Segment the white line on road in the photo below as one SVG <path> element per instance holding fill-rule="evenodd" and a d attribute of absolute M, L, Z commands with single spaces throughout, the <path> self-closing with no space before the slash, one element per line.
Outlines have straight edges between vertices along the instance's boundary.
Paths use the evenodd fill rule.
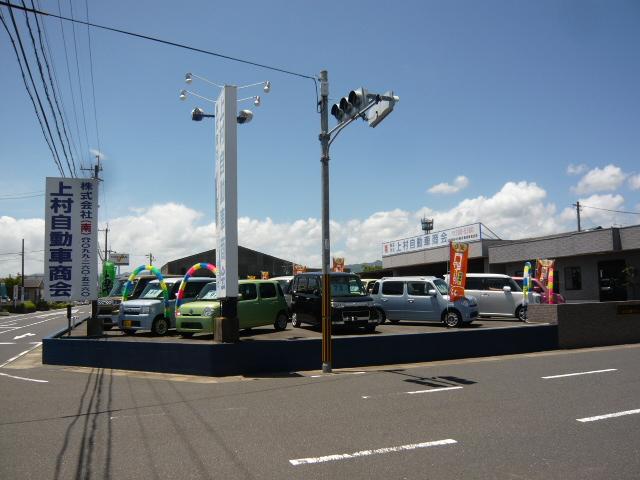
<path fill-rule="evenodd" d="M 19 329 L 28 327 L 39 324 L 44 323 L 48 321 L 52 320 L 52 318 L 48 318 L 43 320 L 29 324 L 21 326 L 12 327 L 12 330 L 0 331 L 0 335 L 1 334 L 13 331 Z"/>
<path fill-rule="evenodd" d="M 577 376 L 591 374 L 607 372 L 617 371 L 617 369 L 607 369 L 591 371 L 562 374 L 558 375 L 546 376 L 540 377 L 543 379 L 551 379 L 567 377 L 573 376 Z"/>
<path fill-rule="evenodd" d="M 48 383 L 48 381 L 46 380 L 33 379 L 24 377 L 15 376 L 4 373 L 0 373 L 0 376 L 5 376 L 11 378 L 28 381 L 40 383 Z"/>
<path fill-rule="evenodd" d="M 0 345 L 12 345 L 16 344 L 16 342 L 0 342 Z"/>
<path fill-rule="evenodd" d="M 338 372 L 327 374 L 322 374 L 310 375 L 309 378 L 317 378 L 325 376 L 334 376 L 337 374 L 346 375 L 344 374 L 351 375 L 358 375 L 367 373 L 364 371 L 356 371 L 354 372 Z"/>
<path fill-rule="evenodd" d="M 35 336 L 35 334 L 31 333 L 28 333 L 14 337 L 14 340 L 25 338 L 31 336 Z"/>
<path fill-rule="evenodd" d="M 110 416 L 110 420 L 125 418 L 139 418 L 143 417 L 160 416 L 164 416 L 167 414 L 165 413 L 151 413 L 153 414 L 133 415 L 112 416 Z"/>
<path fill-rule="evenodd" d="M 38 343 L 31 348 L 27 350 L 22 352 L 15 356 L 11 358 L 2 364 L 0 364 L 0 368 L 4 367 L 10 363 L 25 355 L 36 348 L 37 348 L 43 343 L 41 342 L 36 342 Z"/>
<path fill-rule="evenodd" d="M 307 464 L 314 464 L 347 459 L 395 452 L 423 448 L 453 444 L 457 443 L 458 441 L 451 439 L 442 440 L 405 445 L 394 447 L 389 447 L 370 450 L 365 450 L 352 453 L 336 454 L 318 457 L 313 457 L 289 460 L 290 463 L 295 466 Z"/>
<path fill-rule="evenodd" d="M 453 390 L 462 389 L 462 386 L 455 386 L 451 387 L 448 387 L 428 389 L 415 391 L 401 392 L 396 393 L 388 394 L 387 395 L 399 395 L 407 394 L 412 395 L 417 394 L 437 392 Z M 368 399 L 373 397 L 386 396 L 386 395 L 376 395 L 362 396 L 363 399 Z"/>
<path fill-rule="evenodd" d="M 635 410 L 631 410 L 602 415 L 577 419 L 576 420 L 583 423 L 612 418 L 629 415 L 638 414 L 640 413 L 640 408 Z"/>

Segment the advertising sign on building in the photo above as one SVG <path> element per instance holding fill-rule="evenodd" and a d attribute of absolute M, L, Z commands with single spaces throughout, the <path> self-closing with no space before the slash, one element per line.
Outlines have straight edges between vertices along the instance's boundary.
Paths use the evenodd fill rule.
<path fill-rule="evenodd" d="M 295 275 L 306 272 L 307 271 L 307 267 L 303 265 L 295 264 L 293 266 L 293 275 Z"/>
<path fill-rule="evenodd" d="M 98 280 L 97 247 L 98 219 L 97 215 L 98 199 L 98 181 L 94 179 L 64 178 L 47 177 L 45 197 L 45 257 L 44 298 L 48 301 L 58 301 L 62 302 L 96 300 L 98 296 Z"/>
<path fill-rule="evenodd" d="M 264 280 L 268 280 L 270 277 L 270 275 L 268 271 L 261 271 L 261 279 Z"/>
<path fill-rule="evenodd" d="M 555 259 L 538 259 L 536 267 L 536 277 L 540 283 L 547 287 L 549 282 L 549 272 L 555 268 Z"/>
<path fill-rule="evenodd" d="M 113 252 L 109 254 L 109 261 L 113 263 L 115 265 L 129 265 L 129 254 L 123 253 L 113 253 Z"/>
<path fill-rule="evenodd" d="M 471 225 L 462 226 L 435 232 L 427 233 L 407 238 L 383 242 L 382 249 L 382 255 L 383 257 L 435 248 L 448 246 L 449 242 L 470 242 L 477 241 L 482 239 L 482 226 L 479 222 Z"/>
<path fill-rule="evenodd" d="M 453 303 L 458 299 L 464 297 L 464 293 L 466 284 L 466 277 L 468 261 L 469 245 L 468 243 L 458 242 L 451 242 L 450 247 L 450 299 Z"/>
<path fill-rule="evenodd" d="M 216 194 L 215 199 L 217 288 L 217 298 L 238 297 L 238 251 L 237 198 L 237 87 L 227 85 L 223 89 L 215 105 L 216 162 L 215 169 Z"/>

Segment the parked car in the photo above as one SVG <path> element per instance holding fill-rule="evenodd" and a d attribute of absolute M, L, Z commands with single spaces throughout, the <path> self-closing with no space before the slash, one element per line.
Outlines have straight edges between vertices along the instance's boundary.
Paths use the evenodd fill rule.
<path fill-rule="evenodd" d="M 284 295 L 286 301 L 288 306 L 288 315 L 290 314 L 291 300 L 291 296 L 289 291 L 291 282 L 294 276 L 280 276 L 278 277 L 274 277 L 269 280 L 276 280 L 280 285 Z"/>
<path fill-rule="evenodd" d="M 479 315 L 486 316 L 514 317 L 525 322 L 525 311 L 523 307 L 523 302 L 524 294 L 516 282 L 509 275 L 486 273 L 468 273 L 466 276 L 466 284 L 465 293 L 476 298 L 479 306 Z M 540 294 L 529 292 L 529 303 L 540 303 Z M 445 281 L 448 281 L 448 275 L 445 275 Z"/>
<path fill-rule="evenodd" d="M 530 290 L 541 295 L 540 303 L 549 303 L 549 292 L 548 288 L 537 279 L 531 278 L 532 287 Z M 552 292 L 553 303 L 559 304 L 562 303 L 566 303 L 566 300 L 564 296 L 558 293 Z M 522 290 L 523 284 L 523 277 L 512 277 L 517 284 Z"/>
<path fill-rule="evenodd" d="M 330 277 L 331 299 L 331 317 L 332 325 L 338 325 L 364 327 L 367 332 L 374 332 L 379 320 L 379 314 L 371 297 L 367 295 L 358 276 L 354 274 L 338 272 L 331 272 Z M 306 272 L 295 276 L 290 286 L 291 298 L 291 317 L 293 327 L 299 327 L 305 323 L 315 325 L 321 325 L 322 319 L 322 272 Z"/>
<path fill-rule="evenodd" d="M 113 286 L 107 297 L 98 297 L 97 306 L 97 317 L 102 320 L 104 330 L 109 330 L 118 325 L 119 312 L 124 286 L 128 279 L 127 275 L 116 278 Z M 127 300 L 136 299 L 142 293 L 148 282 L 156 278 L 154 275 L 141 275 L 134 280 L 132 291 Z"/>
<path fill-rule="evenodd" d="M 375 282 L 371 294 L 377 308 L 381 310 L 381 324 L 387 319 L 394 324 L 402 320 L 411 321 L 424 321 L 441 322 L 448 327 L 460 327 L 466 323 L 471 323 L 478 315 L 478 305 L 475 298 L 468 295 L 453 302 L 450 301 L 448 284 L 441 279 L 430 276 L 385 277 Z"/>
<path fill-rule="evenodd" d="M 237 312 L 240 330 L 267 325 L 272 325 L 276 331 L 285 330 L 288 322 L 287 306 L 282 289 L 277 281 L 271 280 L 240 280 L 239 285 L 239 293 L 237 305 Z M 213 333 L 213 318 L 220 316 L 220 302 L 217 298 L 215 282 L 211 282 L 203 289 L 193 301 L 181 305 L 176 314 L 176 331 L 184 337 L 189 337 L 196 333 L 204 332 Z"/>
<path fill-rule="evenodd" d="M 175 327 L 175 301 L 182 277 L 164 278 L 169 292 L 168 312 L 170 318 L 165 318 L 165 307 L 163 294 L 159 280 L 150 281 L 137 299 L 127 301 L 121 304 L 118 321 L 120 329 L 126 334 L 132 334 L 139 330 L 149 330 L 155 335 L 166 335 L 170 329 Z M 183 300 L 187 302 L 194 299 L 206 284 L 211 282 L 211 277 L 190 277 L 185 288 Z"/>
<path fill-rule="evenodd" d="M 363 287 L 366 293 L 370 294 L 377 279 L 360 278 L 363 285 Z"/>

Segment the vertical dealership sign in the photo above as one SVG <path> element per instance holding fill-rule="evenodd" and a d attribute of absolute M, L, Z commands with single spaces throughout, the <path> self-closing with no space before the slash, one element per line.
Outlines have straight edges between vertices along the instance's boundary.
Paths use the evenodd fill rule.
<path fill-rule="evenodd" d="M 469 249 L 469 244 L 460 242 L 450 242 L 450 299 L 453 303 L 459 298 L 463 298 L 466 284 L 466 278 Z"/>
<path fill-rule="evenodd" d="M 98 295 L 97 241 L 98 223 L 97 211 L 98 203 L 98 181 L 94 179 L 62 178 L 47 177 L 45 199 L 45 253 L 44 298 L 49 301 L 71 301 L 96 300 Z"/>
<path fill-rule="evenodd" d="M 238 293 L 238 244 L 237 211 L 237 87 L 227 85 L 223 89 L 215 105 L 216 162 L 215 169 L 216 195 L 215 216 L 216 226 L 216 241 L 217 291 L 218 298 L 237 297 Z"/>

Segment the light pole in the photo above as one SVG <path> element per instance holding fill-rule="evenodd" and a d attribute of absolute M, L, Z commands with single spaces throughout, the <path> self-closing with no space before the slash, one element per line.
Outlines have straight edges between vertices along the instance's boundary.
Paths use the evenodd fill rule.
<path fill-rule="evenodd" d="M 321 119 L 321 131 L 319 137 L 321 148 L 322 210 L 322 276 L 323 280 L 322 291 L 322 370 L 324 374 L 332 372 L 331 307 L 331 298 L 329 268 L 330 256 L 329 193 L 329 152 L 330 146 L 340 132 L 350 124 L 359 118 L 368 122 L 371 127 L 376 127 L 393 109 L 399 97 L 388 91 L 383 95 L 370 93 L 363 88 L 351 91 L 347 97 L 343 97 L 338 104 L 332 105 L 331 114 L 339 121 L 338 125 L 329 131 L 328 124 L 328 118 L 329 110 L 328 106 L 329 90 L 328 74 L 327 70 L 321 70 L 319 78 L 321 89 L 320 109 Z"/>
<path fill-rule="evenodd" d="M 216 287 L 221 304 L 221 324 L 216 320 L 215 332 L 221 326 L 222 339 L 218 339 L 218 333 L 214 334 L 216 341 L 237 341 L 238 333 L 237 305 L 238 291 L 238 243 L 237 200 L 237 125 L 248 123 L 253 119 L 253 113 L 249 110 L 237 111 L 237 103 L 252 99 L 255 106 L 260 106 L 261 100 L 259 95 L 238 99 L 237 94 L 238 89 L 261 85 L 265 94 L 270 91 L 271 83 L 268 81 L 237 87 L 233 85 L 222 85 L 188 72 L 185 76 L 185 80 L 189 85 L 195 77 L 221 89 L 221 93 L 216 101 L 188 90 L 181 90 L 179 97 L 182 101 L 190 94 L 215 104 L 215 114 L 207 114 L 198 106 L 191 111 L 192 121 L 200 121 L 204 118 L 215 118 L 215 129 L 216 161 L 215 166 L 216 198 L 215 202 L 217 283 Z"/>

